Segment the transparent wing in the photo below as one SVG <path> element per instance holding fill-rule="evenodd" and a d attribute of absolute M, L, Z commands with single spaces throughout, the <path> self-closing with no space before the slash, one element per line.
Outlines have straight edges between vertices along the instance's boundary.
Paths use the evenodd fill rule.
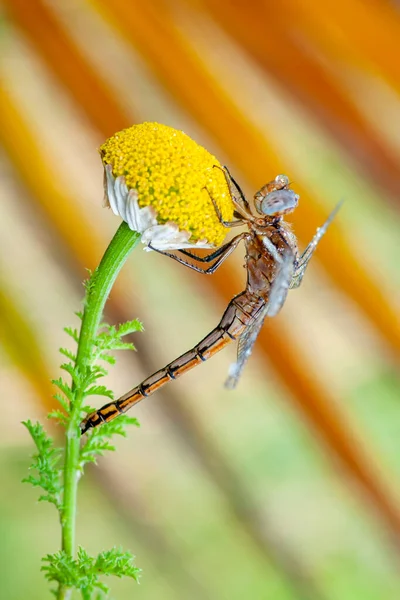
<path fill-rule="evenodd" d="M 324 235 L 343 203 L 343 200 L 338 203 L 325 222 L 320 228 L 318 228 L 315 235 L 302 254 L 294 271 L 292 280 L 290 284 L 290 290 L 299 287 L 301 283 L 308 264 L 320 241 Z"/>
<path fill-rule="evenodd" d="M 266 309 L 260 312 L 260 316 L 255 320 L 252 323 L 239 338 L 237 352 L 237 361 L 231 364 L 225 386 L 228 389 L 234 389 L 237 384 L 244 367 L 251 353 L 259 333 L 266 317 Z"/>
<path fill-rule="evenodd" d="M 292 252 L 288 251 L 283 256 L 279 265 L 275 279 L 271 287 L 269 301 L 261 311 L 258 316 L 249 326 L 240 337 L 238 342 L 237 359 L 230 367 L 227 379 L 224 386 L 228 389 L 234 389 L 236 386 L 246 363 L 253 349 L 255 342 L 267 316 L 270 317 L 276 316 L 285 302 L 294 270 L 294 256 Z"/>
<path fill-rule="evenodd" d="M 275 317 L 281 309 L 286 299 L 293 276 L 295 265 L 295 259 L 294 254 L 290 251 L 286 251 L 282 258 L 277 270 L 275 278 L 271 287 L 269 299 L 267 307 L 267 317 Z"/>

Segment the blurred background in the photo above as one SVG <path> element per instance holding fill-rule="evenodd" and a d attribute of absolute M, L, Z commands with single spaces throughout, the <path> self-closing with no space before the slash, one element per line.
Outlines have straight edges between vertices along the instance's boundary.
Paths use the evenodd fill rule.
<path fill-rule="evenodd" d="M 60 529 L 53 506 L 37 503 L 37 491 L 19 482 L 26 474 L 33 446 L 20 420 L 44 418 L 52 404 L 50 379 L 59 375 L 58 348 L 69 343 L 62 327 L 78 324 L 73 312 L 80 309 L 86 268 L 95 268 L 120 221 L 102 206 L 102 166 L 96 149 L 111 134 L 134 123 L 154 120 L 183 130 L 227 165 L 249 195 L 280 173 L 287 173 L 301 197 L 299 209 L 290 217 L 303 248 L 340 198 L 346 201 L 311 263 L 302 287 L 291 293 L 282 313 L 265 325 L 237 390 L 229 393 L 222 386 L 235 353 L 233 345 L 134 409 L 142 427 L 118 443 L 118 451 L 87 471 L 79 495 L 78 542 L 94 553 L 116 544 L 132 550 L 143 573 L 140 587 L 129 581 L 111 582 L 114 599 L 393 600 L 400 598 L 399 556 L 400 544 L 400 380 L 398 373 L 400 342 L 400 234 L 400 7 L 389 0 L 310 1 L 146 0 L 4 0 L 1 12 L 0 169 L 0 379 L 2 402 L 0 429 L 0 595 L 8 600 L 51 597 L 39 569 L 42 555 L 59 550 Z M 230 298 L 244 288 L 243 247 L 214 276 L 206 278 L 139 246 L 132 254 L 107 305 L 107 320 L 117 322 L 138 316 L 146 330 L 133 338 L 139 352 L 120 357 L 107 382 L 119 396 L 200 340 L 215 326 Z"/>

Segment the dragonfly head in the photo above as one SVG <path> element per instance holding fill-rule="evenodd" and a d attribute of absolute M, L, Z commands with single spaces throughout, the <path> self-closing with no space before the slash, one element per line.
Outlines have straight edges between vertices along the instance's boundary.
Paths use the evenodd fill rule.
<path fill-rule="evenodd" d="M 264 186 L 255 194 L 254 199 L 256 209 L 261 215 L 272 217 L 277 217 L 293 211 L 297 207 L 299 199 L 299 195 L 294 192 L 290 187 L 290 183 L 288 177 L 285 175 L 278 175 L 275 179 Z"/>

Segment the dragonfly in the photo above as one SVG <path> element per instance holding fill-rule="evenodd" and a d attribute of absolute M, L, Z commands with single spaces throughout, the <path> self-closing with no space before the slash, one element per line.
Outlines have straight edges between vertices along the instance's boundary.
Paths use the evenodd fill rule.
<path fill-rule="evenodd" d="M 299 195 L 295 193 L 287 176 L 279 175 L 265 185 L 254 195 L 252 205 L 246 198 L 241 188 L 226 167 L 215 167 L 223 170 L 234 206 L 233 221 L 225 221 L 213 197 L 209 194 L 219 220 L 225 228 L 244 226 L 248 229 L 207 255 L 201 257 L 183 248 L 173 253 L 150 247 L 160 253 L 177 261 L 183 265 L 204 274 L 213 274 L 243 241 L 246 252 L 244 265 L 247 271 L 247 281 L 245 290 L 234 297 L 228 305 L 218 325 L 194 347 L 151 375 L 127 393 L 87 416 L 81 423 L 82 434 L 95 427 L 112 420 L 181 375 L 212 357 L 230 343 L 237 341 L 237 361 L 231 365 L 225 386 L 229 389 L 235 388 L 266 318 L 275 317 L 283 306 L 289 290 L 299 287 L 311 258 L 343 202 L 338 204 L 300 255 L 297 240 L 289 225 L 284 219 L 284 215 L 293 211 L 298 205 Z"/>

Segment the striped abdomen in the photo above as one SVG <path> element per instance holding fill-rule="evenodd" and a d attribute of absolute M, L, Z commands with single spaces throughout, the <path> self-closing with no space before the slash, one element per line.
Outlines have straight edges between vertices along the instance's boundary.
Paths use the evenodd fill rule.
<path fill-rule="evenodd" d="M 189 370 L 210 358 L 228 344 L 239 337 L 264 305 L 265 301 L 258 297 L 253 297 L 249 292 L 244 292 L 232 300 L 228 306 L 218 326 L 212 331 L 199 343 L 192 349 L 186 352 L 163 368 L 153 374 L 136 387 L 118 399 L 105 405 L 97 411 L 88 415 L 81 425 L 81 432 L 84 433 L 91 428 L 113 419 L 156 391 L 170 381 L 182 375 Z"/>

